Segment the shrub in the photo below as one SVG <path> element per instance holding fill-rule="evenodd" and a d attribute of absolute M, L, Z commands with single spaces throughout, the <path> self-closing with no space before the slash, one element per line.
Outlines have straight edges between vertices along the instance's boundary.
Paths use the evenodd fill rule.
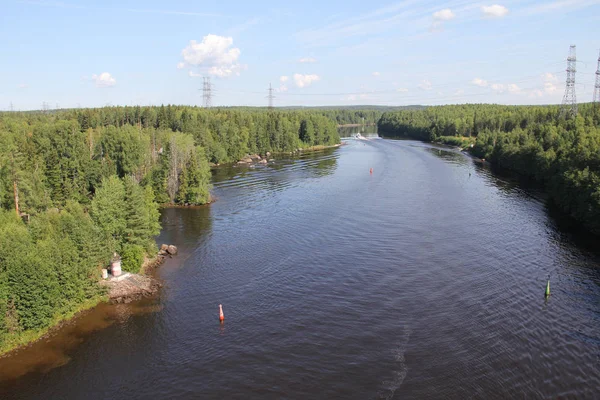
<path fill-rule="evenodd" d="M 138 245 L 125 244 L 121 253 L 122 264 L 121 265 L 123 270 L 129 272 L 138 273 L 142 264 L 144 260 L 144 256 L 145 252 L 143 246 Z"/>

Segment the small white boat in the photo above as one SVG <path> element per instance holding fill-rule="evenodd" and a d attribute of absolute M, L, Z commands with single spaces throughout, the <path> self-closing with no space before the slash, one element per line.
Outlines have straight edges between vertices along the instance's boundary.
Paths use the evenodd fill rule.
<path fill-rule="evenodd" d="M 357 133 L 352 135 L 353 138 L 359 140 L 368 140 L 368 139 L 364 137 L 359 133 Z"/>

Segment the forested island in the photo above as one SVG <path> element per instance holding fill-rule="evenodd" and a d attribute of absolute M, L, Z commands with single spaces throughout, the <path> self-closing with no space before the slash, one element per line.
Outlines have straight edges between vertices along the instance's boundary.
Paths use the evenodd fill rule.
<path fill-rule="evenodd" d="M 459 105 L 432 107 L 422 110 L 384 113 L 377 125 L 381 134 L 393 136 L 402 136 L 427 141 L 438 142 L 462 146 L 472 143 L 472 154 L 504 168 L 532 178 L 544 185 L 551 201 L 589 230 L 600 235 L 600 110 L 592 104 L 579 104 L 579 113 L 575 115 L 556 106 L 509 106 L 480 104 L 476 105 Z"/>
<path fill-rule="evenodd" d="M 0 254 L 0 353 L 37 338 L 53 325 L 81 310 L 93 306 L 103 299 L 104 293 L 98 284 L 101 274 L 115 252 L 120 254 L 124 271 L 138 272 L 145 259 L 156 254 L 155 236 L 160 232 L 159 205 L 201 205 L 210 201 L 210 164 L 232 163 L 250 154 L 291 152 L 301 149 L 338 144 L 340 140 L 334 111 L 278 111 L 262 109 L 207 109 L 171 105 L 156 107 L 113 107 L 45 112 L 20 112 L 0 113 L 0 248 L 4 250 Z"/>

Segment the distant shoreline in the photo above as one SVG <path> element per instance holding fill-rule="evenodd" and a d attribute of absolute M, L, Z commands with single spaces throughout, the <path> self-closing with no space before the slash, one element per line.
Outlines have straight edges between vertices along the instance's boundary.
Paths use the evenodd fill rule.
<path fill-rule="evenodd" d="M 369 124 L 345 124 L 337 125 L 338 128 L 349 127 L 354 127 L 371 126 L 375 126 L 376 124 L 377 123 L 373 123 Z"/>

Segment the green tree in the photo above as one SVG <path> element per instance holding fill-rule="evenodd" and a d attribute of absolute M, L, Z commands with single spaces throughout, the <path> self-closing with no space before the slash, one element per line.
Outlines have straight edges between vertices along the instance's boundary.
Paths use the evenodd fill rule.
<path fill-rule="evenodd" d="M 122 181 L 116 175 L 102 180 L 101 186 L 98 190 L 91 204 L 91 216 L 102 232 L 107 245 L 111 252 L 119 250 L 122 244 L 127 226 L 126 218 L 127 214 L 125 203 L 125 189 Z"/>

